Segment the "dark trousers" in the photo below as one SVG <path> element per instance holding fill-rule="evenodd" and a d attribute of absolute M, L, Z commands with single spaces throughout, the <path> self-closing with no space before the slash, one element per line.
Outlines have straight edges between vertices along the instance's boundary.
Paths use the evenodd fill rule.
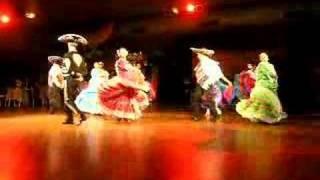
<path fill-rule="evenodd" d="M 201 117 L 203 114 L 203 108 L 202 110 L 201 105 L 202 100 L 201 98 L 204 92 L 204 90 L 197 84 L 193 91 L 192 90 L 191 100 L 192 116 L 195 118 L 201 118 Z"/>
<path fill-rule="evenodd" d="M 195 89 L 193 90 L 191 98 L 192 116 L 195 118 L 200 119 L 204 114 L 206 109 L 209 109 L 212 115 L 216 113 L 215 105 L 214 100 L 214 95 L 212 98 L 208 99 L 203 99 L 203 96 L 211 93 L 212 89 L 210 88 L 207 90 L 202 89 L 199 85 L 196 85 Z"/>
<path fill-rule="evenodd" d="M 54 113 L 54 112 L 62 107 L 62 89 L 61 89 L 55 85 L 53 83 L 53 86 L 49 86 L 48 91 L 49 107 L 50 113 Z"/>
<path fill-rule="evenodd" d="M 77 107 L 74 102 L 75 100 L 75 99 L 79 93 L 79 89 L 80 85 L 79 81 L 74 80 L 72 77 L 68 77 L 65 79 L 64 98 L 64 110 L 66 114 L 67 117 L 66 122 L 73 123 L 73 114 L 79 114 L 81 118 L 85 115 L 77 108 Z"/>

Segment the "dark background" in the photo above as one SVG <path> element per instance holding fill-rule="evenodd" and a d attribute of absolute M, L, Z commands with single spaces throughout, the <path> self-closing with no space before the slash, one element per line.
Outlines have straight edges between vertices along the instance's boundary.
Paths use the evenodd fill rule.
<path fill-rule="evenodd" d="M 5 87 L 16 78 L 23 79 L 27 77 L 32 81 L 45 80 L 48 69 L 47 55 L 62 55 L 66 50 L 65 45 L 56 41 L 58 36 L 65 33 L 79 33 L 89 38 L 90 46 L 82 50 L 91 65 L 95 60 L 104 60 L 107 70 L 112 71 L 113 67 L 115 49 L 121 46 L 127 47 L 131 51 L 143 51 L 147 56 L 150 64 L 159 69 L 160 80 L 159 95 L 159 102 L 163 104 L 188 105 L 189 101 L 188 90 L 191 86 L 186 83 L 192 81 L 192 55 L 189 50 L 189 46 L 213 48 L 216 52 L 216 59 L 220 61 L 225 73 L 230 79 L 245 68 L 246 62 L 257 61 L 259 52 L 264 51 L 269 52 L 271 61 L 275 66 L 280 78 L 280 84 L 279 95 L 286 111 L 290 113 L 318 113 L 320 106 L 320 71 L 318 47 L 320 15 L 316 1 L 306 3 L 302 1 L 282 1 L 250 0 L 238 1 L 234 0 L 220 1 L 198 1 L 202 6 L 196 16 L 183 15 L 177 16 L 170 15 L 169 10 L 173 5 L 183 5 L 185 1 L 174 1 L 156 0 L 151 2 L 146 0 L 128 1 L 130 0 L 111 1 L 107 2 L 98 0 L 90 1 L 79 0 L 61 1 L 48 1 L 24 0 L 20 1 L 0 1 L 0 8 L 10 12 L 12 16 L 12 21 L 8 26 L 0 25 L 0 87 Z M 32 20 L 23 18 L 24 12 L 29 9 L 37 13 L 38 17 Z"/>

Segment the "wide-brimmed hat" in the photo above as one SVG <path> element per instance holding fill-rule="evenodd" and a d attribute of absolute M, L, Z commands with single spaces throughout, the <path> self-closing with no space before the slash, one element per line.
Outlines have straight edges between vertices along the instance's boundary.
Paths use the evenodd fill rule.
<path fill-rule="evenodd" d="M 89 44 L 88 43 L 87 39 L 80 35 L 76 34 L 65 34 L 63 35 L 58 38 L 58 41 L 65 43 L 73 42 L 74 43 L 85 45 Z"/>
<path fill-rule="evenodd" d="M 63 58 L 59 56 L 48 56 L 48 61 L 53 64 L 54 63 L 62 63 L 63 62 Z"/>
<path fill-rule="evenodd" d="M 214 52 L 216 51 L 208 49 L 204 48 L 195 48 L 191 47 L 190 49 L 195 53 L 199 53 L 207 56 L 211 56 L 216 53 Z"/>

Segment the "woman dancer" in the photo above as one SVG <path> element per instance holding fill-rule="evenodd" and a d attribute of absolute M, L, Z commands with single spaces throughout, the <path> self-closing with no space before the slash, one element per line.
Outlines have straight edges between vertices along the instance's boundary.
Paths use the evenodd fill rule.
<path fill-rule="evenodd" d="M 99 103 L 98 94 L 99 90 L 103 84 L 107 83 L 107 82 L 109 78 L 109 73 L 105 70 L 103 69 L 104 63 L 102 62 L 94 62 L 94 67 L 91 71 L 91 78 L 89 82 L 88 87 L 82 91 L 81 92 L 77 97 L 75 101 L 75 103 L 79 109 L 80 110 L 87 113 L 94 114 L 100 114 L 102 113 L 101 108 Z"/>
<path fill-rule="evenodd" d="M 242 98 L 249 98 L 252 90 L 254 88 L 255 82 L 256 81 L 255 78 L 254 68 L 252 64 L 247 64 L 248 70 L 246 70 L 240 73 L 240 79 L 239 83 L 240 87 L 240 91 L 242 95 Z"/>
<path fill-rule="evenodd" d="M 135 67 L 127 61 L 128 52 L 125 48 L 121 48 L 117 51 L 118 59 L 115 64 L 116 76 L 112 78 L 104 88 L 100 92 L 99 97 L 102 110 L 104 114 L 114 116 L 120 120 L 124 119 L 129 121 L 139 119 L 142 115 L 142 110 L 149 105 L 148 97 L 146 93 L 149 89 L 149 86 L 144 79 L 144 76 L 139 69 Z"/>
<path fill-rule="evenodd" d="M 250 121 L 255 122 L 259 122 L 259 121 L 267 123 L 275 123 L 286 117 L 286 113 L 283 112 L 281 103 L 277 95 L 278 83 L 278 77 L 274 67 L 270 62 L 269 64 L 269 58 L 267 54 L 263 52 L 259 55 L 260 61 L 255 71 L 256 81 L 255 85 L 250 95 L 250 98 L 242 100 L 236 105 L 236 110 L 242 117 L 250 119 Z"/>

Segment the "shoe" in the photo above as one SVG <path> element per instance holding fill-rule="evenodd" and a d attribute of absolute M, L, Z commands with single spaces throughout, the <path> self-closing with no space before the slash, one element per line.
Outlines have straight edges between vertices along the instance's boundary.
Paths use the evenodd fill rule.
<path fill-rule="evenodd" d="M 210 120 L 211 118 L 211 114 L 209 109 L 207 109 L 205 115 L 206 120 Z"/>
<path fill-rule="evenodd" d="M 193 115 L 192 120 L 195 121 L 199 121 L 201 119 L 197 117 L 195 117 Z"/>
<path fill-rule="evenodd" d="M 79 126 L 82 124 L 82 121 L 77 121 L 79 122 L 74 123 L 74 125 Z"/>
<path fill-rule="evenodd" d="M 125 119 L 125 120 L 127 124 L 131 124 L 132 122 L 133 121 L 129 119 Z"/>
<path fill-rule="evenodd" d="M 219 117 L 220 115 L 221 117 L 222 113 L 221 109 L 217 108 L 216 107 L 216 112 Z"/>
<path fill-rule="evenodd" d="M 217 115 L 215 118 L 215 122 L 220 122 L 224 119 L 222 117 L 224 116 L 220 115 Z"/>
<path fill-rule="evenodd" d="M 62 124 L 69 125 L 74 123 L 74 119 L 72 115 L 73 114 L 67 114 L 67 116 L 65 120 Z"/>
<path fill-rule="evenodd" d="M 81 114 L 80 117 L 80 122 L 86 121 L 87 119 L 87 117 L 83 114 Z"/>
<path fill-rule="evenodd" d="M 80 120 L 76 123 L 75 124 L 75 125 L 80 126 L 82 123 L 83 122 L 87 120 L 86 116 L 83 114 L 80 115 Z"/>
<path fill-rule="evenodd" d="M 72 125 L 74 123 L 71 121 L 66 121 L 61 124 L 65 125 Z"/>
<path fill-rule="evenodd" d="M 116 118 L 118 122 L 120 122 L 124 119 L 121 118 Z"/>

